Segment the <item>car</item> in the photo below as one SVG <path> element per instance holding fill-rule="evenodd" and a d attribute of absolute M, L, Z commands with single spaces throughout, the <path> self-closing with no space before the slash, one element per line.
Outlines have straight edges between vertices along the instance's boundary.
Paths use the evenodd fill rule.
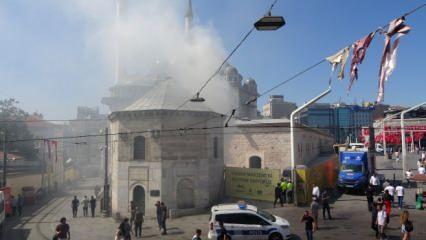
<path fill-rule="evenodd" d="M 243 203 L 237 203 L 235 204 L 226 204 L 216 205 L 211 208 L 211 213 L 209 221 L 209 226 L 208 239 L 217 239 L 221 233 L 220 223 L 222 223 L 228 234 L 232 240 L 282 240 L 291 238 L 290 229 L 290 223 L 283 218 L 273 215 L 266 211 L 258 209 L 256 206 L 250 205 Z"/>

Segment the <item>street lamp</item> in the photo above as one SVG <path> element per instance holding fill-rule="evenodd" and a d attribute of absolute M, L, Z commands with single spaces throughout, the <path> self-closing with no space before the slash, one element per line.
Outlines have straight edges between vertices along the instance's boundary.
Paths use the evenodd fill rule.
<path fill-rule="evenodd" d="M 196 92 L 198 93 L 192 98 L 191 99 L 190 101 L 193 102 L 204 102 L 205 100 L 204 98 L 199 96 L 200 94 L 200 92 Z"/>
<path fill-rule="evenodd" d="M 403 177 L 406 171 L 406 155 L 405 132 L 404 119 L 404 115 L 410 111 L 414 110 L 426 104 L 426 102 L 423 102 L 408 109 L 401 112 L 400 125 L 401 123 L 400 129 L 401 127 L 401 139 L 402 153 L 402 157 Z"/>
<path fill-rule="evenodd" d="M 254 23 L 254 27 L 259 31 L 273 31 L 278 29 L 285 25 L 286 23 L 283 17 L 281 16 L 271 16 L 270 13 L 268 15 L 261 18 L 256 22 Z"/>
<path fill-rule="evenodd" d="M 296 181 L 295 164 L 296 160 L 295 153 L 295 146 L 294 123 L 294 119 L 295 115 L 302 111 L 304 109 L 308 107 L 327 95 L 331 92 L 331 87 L 329 87 L 329 88 L 320 94 L 303 105 L 292 112 L 290 116 L 290 122 L 291 152 L 291 161 L 292 177 L 292 181 L 296 190 L 293 194 L 294 194 L 294 201 L 297 206 L 297 185 Z"/>

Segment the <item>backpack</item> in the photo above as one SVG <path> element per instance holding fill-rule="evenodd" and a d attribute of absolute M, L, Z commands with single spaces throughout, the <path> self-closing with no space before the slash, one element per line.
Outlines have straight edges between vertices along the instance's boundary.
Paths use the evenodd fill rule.
<path fill-rule="evenodd" d="M 405 225 L 405 230 L 408 232 L 412 232 L 413 230 L 413 223 L 410 221 L 408 219 L 404 225 Z"/>

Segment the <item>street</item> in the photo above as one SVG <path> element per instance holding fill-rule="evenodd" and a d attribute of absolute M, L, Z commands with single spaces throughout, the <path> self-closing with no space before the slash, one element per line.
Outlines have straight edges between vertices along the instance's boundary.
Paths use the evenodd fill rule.
<path fill-rule="evenodd" d="M 95 240 L 108 239 L 113 239 L 114 233 L 119 223 L 111 218 L 102 218 L 98 208 L 95 218 L 84 217 L 80 206 L 77 218 L 72 218 L 71 205 L 71 199 L 75 194 L 81 200 L 85 195 L 90 196 L 93 192 L 94 186 L 100 182 L 96 179 L 88 179 L 63 194 L 57 195 L 51 199 L 39 209 L 26 208 L 22 218 L 12 217 L 8 219 L 7 228 L 4 239 L 14 239 L 48 240 L 53 236 L 55 227 L 61 217 L 65 216 L 71 227 L 71 239 L 91 239 Z M 314 233 L 314 238 L 327 239 L 374 239 L 374 233 L 370 228 L 370 214 L 367 210 L 367 204 L 365 196 L 349 194 L 342 194 L 332 205 L 332 212 L 333 220 L 323 220 L 320 216 L 319 231 Z M 155 219 L 144 219 L 142 239 L 191 239 L 195 229 L 200 228 L 203 232 L 203 239 L 207 239 L 209 213 L 204 214 L 168 220 L 168 236 L 160 236 Z M 300 223 L 300 218 L 305 208 L 301 207 L 287 206 L 280 208 L 271 208 L 272 203 L 262 202 L 253 202 L 253 204 L 266 209 L 272 213 L 285 218 L 290 222 L 294 239 L 304 239 L 304 224 Z M 414 230 L 413 239 L 418 239 L 426 234 L 426 229 L 420 227 L 426 223 L 426 212 L 414 209 L 414 189 L 408 189 L 405 195 L 406 208 L 410 209 L 410 215 L 414 222 Z M 399 239 L 400 235 L 399 218 L 399 211 L 393 207 L 390 222 L 387 232 L 390 239 Z M 401 163 L 394 160 L 384 160 L 380 155 L 377 159 L 377 169 L 400 168 Z M 415 168 L 417 155 L 410 155 L 408 160 L 409 168 Z M 392 179 L 394 171 L 388 170 L 382 170 L 378 172 L 385 174 L 387 179 Z M 400 179 L 400 173 L 396 172 L 396 180 Z"/>

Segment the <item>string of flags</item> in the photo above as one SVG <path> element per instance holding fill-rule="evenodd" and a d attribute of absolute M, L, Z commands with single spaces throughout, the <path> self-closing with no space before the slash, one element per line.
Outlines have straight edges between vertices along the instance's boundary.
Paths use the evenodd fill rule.
<path fill-rule="evenodd" d="M 383 30 L 382 28 L 370 33 L 362 38 L 356 41 L 350 46 L 348 46 L 340 50 L 336 53 L 326 58 L 326 59 L 331 65 L 331 72 L 329 78 L 329 85 L 331 85 L 332 77 L 336 69 L 340 66 L 337 79 L 343 80 L 345 76 L 344 72 L 347 60 L 350 54 L 350 48 L 352 48 L 352 56 L 350 66 L 350 77 L 348 89 L 348 94 L 351 89 L 353 84 L 358 78 L 358 71 L 359 66 L 363 61 L 366 55 L 367 50 L 371 43 L 377 32 L 385 36 L 385 42 L 379 70 L 379 81 L 378 94 L 376 102 L 378 103 L 383 101 L 384 95 L 384 84 L 392 73 L 396 66 L 396 58 L 398 46 L 399 46 L 400 38 L 408 34 L 411 29 L 408 25 L 405 24 L 405 20 L 404 16 L 399 18 L 395 19 L 390 22 L 387 30 Z M 395 36 L 393 43 L 391 38 Z"/>

